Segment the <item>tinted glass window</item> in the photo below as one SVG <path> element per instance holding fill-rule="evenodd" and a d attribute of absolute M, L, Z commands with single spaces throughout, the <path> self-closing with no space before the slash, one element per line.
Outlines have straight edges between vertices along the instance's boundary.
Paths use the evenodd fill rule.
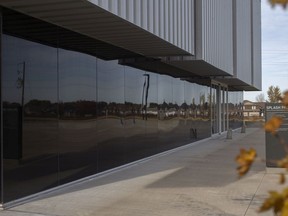
<path fill-rule="evenodd" d="M 58 123 L 57 118 L 58 114 L 57 103 L 57 50 L 54 48 L 6 35 L 3 35 L 2 39 L 3 65 L 2 70 L 3 120 L 3 127 L 4 131 L 3 135 L 4 163 L 4 200 L 5 202 L 49 188 L 53 186 L 57 185 L 58 157 Z"/>
<path fill-rule="evenodd" d="M 97 145 L 96 122 L 96 58 L 89 55 L 62 49 L 59 49 L 59 118 L 59 152 L 60 184 L 65 183 L 93 174 L 97 172 Z"/>
<path fill-rule="evenodd" d="M 124 164 L 126 160 L 126 154 L 127 150 L 125 142 L 125 102 L 124 93 L 125 89 L 124 82 L 124 66 L 118 65 L 117 61 L 105 61 L 98 59 L 97 63 L 97 131 L 98 159 L 98 165 L 99 171 L 105 170 Z"/>

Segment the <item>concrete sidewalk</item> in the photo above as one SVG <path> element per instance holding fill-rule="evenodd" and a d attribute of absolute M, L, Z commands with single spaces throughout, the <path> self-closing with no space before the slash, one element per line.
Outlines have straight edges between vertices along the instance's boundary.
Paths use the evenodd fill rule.
<path fill-rule="evenodd" d="M 268 190 L 277 188 L 278 175 L 265 173 L 265 164 L 261 162 L 256 162 L 251 171 L 245 178 L 237 179 L 235 157 L 239 152 L 239 148 L 255 148 L 260 156 L 264 159 L 265 147 L 265 141 L 264 130 L 257 128 L 247 128 L 245 134 L 235 131 L 232 140 L 227 140 L 225 135 L 216 136 L 176 151 L 132 166 L 91 180 L 87 182 L 65 188 L 41 197 L 34 201 L 15 207 L 0 212 L 0 216 L 25 216 L 29 215 L 38 216 L 109 216 L 227 216 L 248 216 L 258 215 L 257 210 L 267 195 Z M 262 215 L 273 215 L 271 211 Z"/>

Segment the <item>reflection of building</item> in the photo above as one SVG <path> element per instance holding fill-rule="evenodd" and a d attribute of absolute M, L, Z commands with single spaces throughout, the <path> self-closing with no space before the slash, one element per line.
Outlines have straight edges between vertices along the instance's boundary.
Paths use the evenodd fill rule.
<path fill-rule="evenodd" d="M 243 113 L 244 117 L 264 117 L 265 102 L 253 102 L 246 100 L 244 100 L 243 107 Z"/>
<path fill-rule="evenodd" d="M 20 0 L 7 1 L 0 0 L 2 23 L 1 47 L 2 51 L 1 66 L 1 84 L 3 123 L 1 130 L 3 151 L 2 176 L 0 202 L 5 203 L 97 173 L 201 139 L 209 137 L 214 133 L 221 133 L 230 128 L 238 128 L 242 122 L 243 91 L 256 90 L 261 89 L 260 26 L 260 0 L 211 1 L 197 0 L 162 1 L 158 0 L 133 1 L 95 0 L 48 0 L 44 1 Z M 17 80 L 19 76 L 19 63 L 25 63 L 25 83 L 17 88 Z M 21 93 L 25 87 L 25 94 L 21 99 Z"/>

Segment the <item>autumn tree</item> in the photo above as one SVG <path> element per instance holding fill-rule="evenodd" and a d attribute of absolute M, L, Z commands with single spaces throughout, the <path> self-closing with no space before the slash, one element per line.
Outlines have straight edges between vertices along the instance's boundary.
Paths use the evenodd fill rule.
<path fill-rule="evenodd" d="M 288 4 L 288 0 L 269 0 L 270 3 L 273 7 L 278 4 L 283 6 L 283 8 L 286 8 Z"/>
<path fill-rule="evenodd" d="M 277 103 L 281 101 L 281 91 L 279 87 L 277 86 L 270 86 L 268 89 L 267 93 L 269 100 L 269 102 L 273 103 Z"/>
<path fill-rule="evenodd" d="M 255 100 L 257 101 L 255 102 L 265 102 L 265 98 L 264 93 L 260 93 L 260 94 L 256 96 Z"/>

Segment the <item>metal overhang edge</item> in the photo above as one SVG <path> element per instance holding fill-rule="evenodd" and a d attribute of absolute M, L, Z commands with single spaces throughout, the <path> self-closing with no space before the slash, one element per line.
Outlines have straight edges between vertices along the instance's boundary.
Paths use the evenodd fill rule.
<path fill-rule="evenodd" d="M 157 56 L 186 56 L 190 57 L 193 55 L 170 43 L 124 19 L 86 0 L 48 0 L 44 1 L 30 0 L 0 0 L 0 5 L 36 18 L 44 21 L 90 37 L 130 51 L 143 56 L 151 58 L 157 58 Z M 231 89 L 240 90 L 254 91 L 258 89 L 238 79 L 228 75 L 227 73 L 215 67 L 215 69 L 203 76 L 203 74 L 199 73 L 193 68 L 195 64 L 192 63 L 188 68 L 183 68 L 181 65 L 181 61 L 177 61 L 160 60 L 165 64 L 178 68 L 182 71 L 179 75 L 173 73 L 173 76 L 181 78 L 183 76 L 183 71 L 187 71 L 187 76 L 195 77 L 195 75 L 205 78 L 213 77 L 214 72 L 217 74 L 216 79 L 231 86 Z M 65 4 L 69 5 L 69 3 L 79 4 L 82 8 L 87 10 L 87 13 L 91 13 L 91 9 L 95 14 L 95 19 L 100 16 L 104 19 L 110 20 L 108 27 L 109 31 L 101 31 L 101 28 L 104 30 L 103 23 L 99 22 L 86 22 L 87 27 L 83 29 L 86 19 L 79 19 L 79 14 L 72 19 L 73 9 L 67 7 L 66 10 L 69 10 L 70 15 L 66 15 L 69 19 L 68 24 L 65 24 L 65 19 L 61 21 L 65 13 L 61 16 L 61 10 L 57 9 L 57 4 Z M 74 13 L 78 12 L 83 17 L 87 16 L 84 10 L 74 7 Z M 118 29 L 122 29 L 122 37 L 107 37 L 110 35 L 114 35 L 119 32 Z M 211 65 L 204 61 L 202 61 L 204 68 L 211 69 Z M 132 38 L 125 38 L 125 35 L 129 35 L 133 36 L 133 40 L 129 40 Z M 87 29 L 97 29 L 97 32 L 87 31 Z M 100 30 L 102 34 L 97 34 Z M 51 14 L 48 17 L 47 12 Z M 233 80 L 233 84 L 231 85 L 231 80 Z M 42 8 L 42 17 L 41 14 L 41 7 Z M 113 26 L 113 24 L 121 26 Z M 147 46 L 148 43 L 151 46 Z M 218 75 L 221 78 L 217 78 Z"/>

